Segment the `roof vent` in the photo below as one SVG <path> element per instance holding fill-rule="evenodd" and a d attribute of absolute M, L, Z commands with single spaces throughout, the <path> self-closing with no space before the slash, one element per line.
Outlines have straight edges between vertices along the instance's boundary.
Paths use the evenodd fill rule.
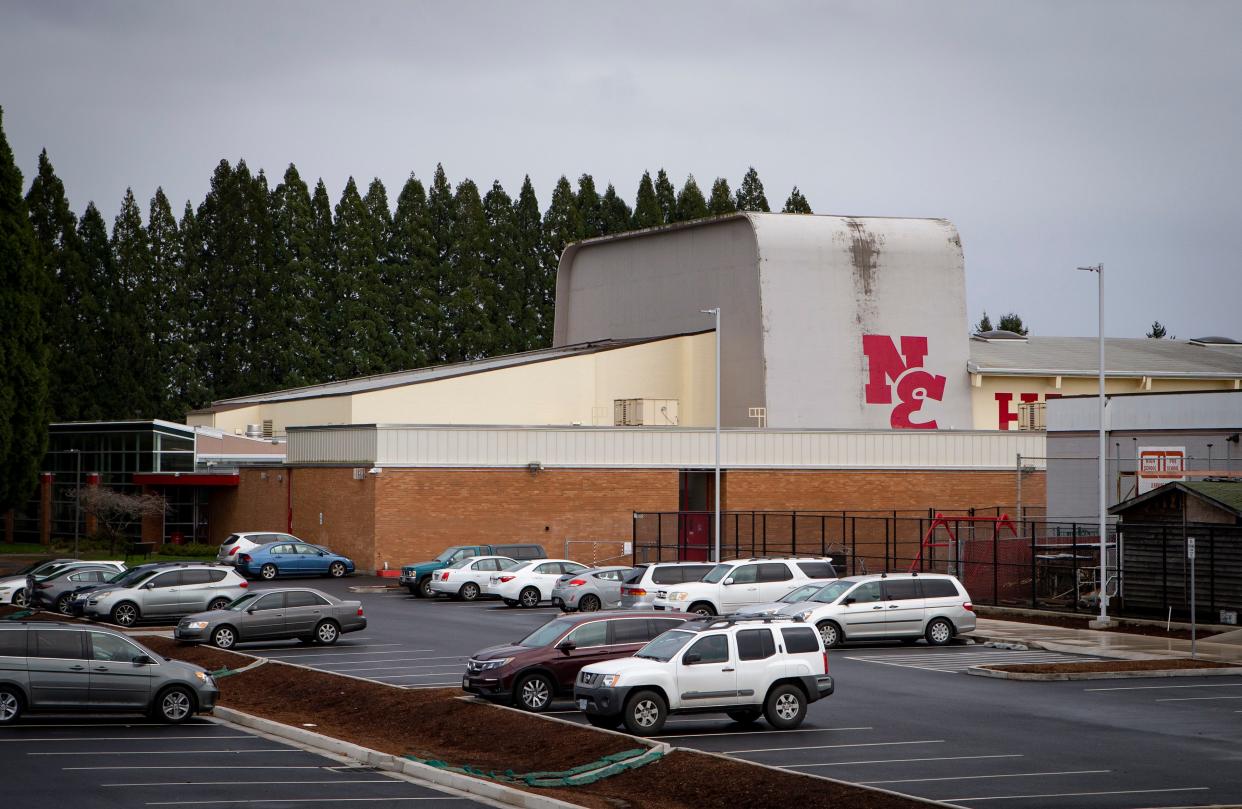
<path fill-rule="evenodd" d="M 976 333 L 974 337 L 987 341 L 1027 341 L 1028 338 L 1024 335 L 1012 331 L 1002 330 L 993 330 L 989 331 Z"/>
<path fill-rule="evenodd" d="M 1205 336 L 1207 337 L 1194 338 L 1189 341 L 1193 345 L 1220 347 L 1242 347 L 1242 343 L 1232 338 L 1221 336 Z"/>

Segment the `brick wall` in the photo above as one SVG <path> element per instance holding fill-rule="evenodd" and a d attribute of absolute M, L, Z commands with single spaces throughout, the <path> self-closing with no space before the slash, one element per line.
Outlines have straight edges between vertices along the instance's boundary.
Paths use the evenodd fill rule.
<path fill-rule="evenodd" d="M 248 468 L 240 470 L 238 487 L 234 489 L 215 489 L 211 491 L 208 508 L 208 536 L 210 544 L 218 544 L 231 533 L 242 531 L 284 531 L 288 530 L 287 506 L 289 471 L 282 467 Z"/>
<path fill-rule="evenodd" d="M 292 532 L 301 539 L 325 546 L 352 559 L 359 571 L 369 572 L 383 565 L 377 561 L 375 535 L 375 503 L 378 476 L 364 474 L 361 480 L 354 480 L 353 468 L 296 468 L 292 474 L 292 503 L 293 509 Z"/>

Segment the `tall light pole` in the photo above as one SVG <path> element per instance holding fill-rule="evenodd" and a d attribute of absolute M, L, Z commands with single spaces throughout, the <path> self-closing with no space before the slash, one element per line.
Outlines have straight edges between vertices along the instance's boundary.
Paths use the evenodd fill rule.
<path fill-rule="evenodd" d="M 704 314 L 714 315 L 715 321 L 715 466 L 714 489 L 714 562 L 721 563 L 721 514 L 720 505 L 721 461 L 721 311 L 719 307 L 699 311 Z"/>
<path fill-rule="evenodd" d="M 79 542 L 80 507 L 81 467 L 81 453 L 80 449 L 74 448 L 67 451 L 75 455 L 76 466 L 75 467 L 75 489 L 74 494 L 75 512 L 74 535 L 74 558 L 78 558 Z"/>
<path fill-rule="evenodd" d="M 1100 613 L 1096 625 L 1103 627 L 1111 625 L 1108 617 L 1107 568 L 1106 444 L 1105 409 L 1105 353 L 1104 330 L 1104 295 L 1103 266 L 1101 262 L 1095 266 L 1077 267 L 1078 270 L 1097 273 L 1098 283 L 1098 360 L 1099 364 L 1098 383 L 1099 387 L 1098 402 L 1099 445 L 1098 456 L 1098 520 L 1100 567 Z"/>

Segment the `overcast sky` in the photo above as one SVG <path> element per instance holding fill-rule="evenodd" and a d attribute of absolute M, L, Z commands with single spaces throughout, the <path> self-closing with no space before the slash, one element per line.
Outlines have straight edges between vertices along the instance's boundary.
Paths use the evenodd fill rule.
<path fill-rule="evenodd" d="M 5 129 L 28 185 L 40 149 L 46 147 L 78 213 L 93 199 L 111 220 L 128 185 L 145 202 L 161 184 L 179 211 L 187 198 L 199 204 L 218 160 L 243 158 L 275 179 L 294 161 L 305 178 L 323 177 L 335 201 L 348 176 L 383 179 L 392 200 L 411 170 L 426 181 L 440 161 L 454 183 L 467 176 L 485 187 L 498 178 L 513 195 L 528 172 L 544 208 L 557 177 L 591 173 L 601 191 L 610 180 L 631 203 L 642 171 L 666 167 L 678 188 L 690 172 L 705 190 L 721 175 L 735 188 L 748 165 L 755 165 L 776 209 L 796 183 L 819 214 L 948 217 L 962 233 L 971 319 L 1016 309 L 1036 334 L 1093 335 L 1096 329 L 1095 279 L 1073 267 L 1103 261 L 1108 285 L 1106 327 L 1110 336 L 1141 336 L 1156 318 L 1181 338 L 1221 333 L 1242 339 L 1242 46 L 1242 2 L 1029 2 L 568 2 L 76 2 L 0 0 L 0 94 Z"/>

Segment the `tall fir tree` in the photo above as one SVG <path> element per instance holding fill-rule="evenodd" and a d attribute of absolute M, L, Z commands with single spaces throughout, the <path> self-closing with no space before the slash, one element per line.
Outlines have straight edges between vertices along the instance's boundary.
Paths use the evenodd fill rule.
<path fill-rule="evenodd" d="M 442 165 L 438 163 L 428 191 L 428 222 L 435 253 L 432 275 L 433 284 L 429 301 L 429 348 L 433 362 L 444 362 L 457 355 L 453 326 L 449 321 L 448 304 L 455 290 L 451 261 L 453 247 L 455 204 L 452 190 Z"/>
<path fill-rule="evenodd" d="M 333 378 L 339 379 L 371 374 L 383 370 L 388 354 L 386 340 L 388 325 L 382 313 L 377 311 L 379 248 L 375 238 L 381 227 L 373 220 L 370 208 L 359 193 L 354 179 L 350 176 L 334 212 L 335 281 L 334 286 L 335 307 L 328 315 L 328 332 L 336 349 L 332 368 Z"/>
<path fill-rule="evenodd" d="M 37 171 L 25 200 L 36 239 L 38 255 L 45 279 L 42 315 L 47 333 L 49 382 L 48 393 L 52 419 L 60 421 L 85 420 L 98 382 L 98 366 L 81 354 L 97 340 L 99 306 L 89 282 L 77 232 L 77 218 L 70 207 L 62 185 L 45 150 L 39 156 Z"/>
<path fill-rule="evenodd" d="M 455 337 L 451 344 L 449 361 L 473 360 L 488 356 L 493 352 L 493 317 L 497 309 L 495 284 L 486 262 L 488 246 L 488 224 L 477 185 L 468 178 L 459 183 L 454 196 L 453 245 L 449 260 L 453 275 L 453 291 L 447 302 L 450 325 Z"/>
<path fill-rule="evenodd" d="M 633 229 L 651 228 L 664 224 L 664 219 L 659 200 L 649 171 L 645 171 L 640 181 L 636 196 L 635 206 L 631 224 Z"/>
<path fill-rule="evenodd" d="M 337 302 L 335 296 L 336 262 L 334 235 L 333 207 L 325 184 L 321 177 L 317 182 L 311 198 L 311 252 L 314 275 L 312 290 L 308 298 L 314 303 L 307 318 L 307 330 L 311 343 L 311 353 L 305 361 L 306 373 L 312 384 L 332 380 L 334 356 L 337 348 L 332 342 L 328 327 L 328 315 Z"/>
<path fill-rule="evenodd" d="M 604 234 L 611 234 L 623 232 L 630 230 L 630 224 L 633 214 L 628 205 L 617 193 L 613 184 L 609 183 L 602 198 Z"/>
<path fill-rule="evenodd" d="M 411 173 L 399 194 L 393 221 L 392 237 L 389 251 L 394 304 L 393 328 L 396 345 L 394 369 L 423 367 L 430 364 L 429 346 L 432 338 L 429 333 L 430 307 L 434 294 L 435 247 L 430 231 L 427 195 L 422 183 Z"/>
<path fill-rule="evenodd" d="M 120 401 L 122 394 L 117 388 L 129 381 L 124 378 L 116 379 L 117 365 L 124 361 L 110 350 L 110 343 L 114 336 L 110 315 L 117 296 L 113 288 L 115 268 L 112 258 L 107 225 L 101 213 L 92 201 L 87 206 L 78 224 L 78 236 L 89 292 L 84 298 L 84 303 L 89 302 L 85 312 L 90 329 L 90 338 L 77 347 L 74 353 L 77 361 L 91 366 L 94 382 L 90 395 L 81 412 L 83 420 L 107 420 L 132 417 L 124 412 Z"/>
<path fill-rule="evenodd" d="M 398 361 L 394 324 L 397 314 L 395 303 L 395 284 L 391 271 L 390 245 L 392 228 L 392 216 L 385 187 L 379 178 L 373 178 L 362 200 L 367 210 L 372 244 L 376 259 L 365 279 L 365 287 L 361 292 L 360 298 L 367 304 L 377 332 L 377 341 L 373 350 L 376 358 L 371 373 L 394 370 Z"/>
<path fill-rule="evenodd" d="M 523 349 L 519 335 L 524 311 L 530 304 L 524 297 L 524 284 L 519 272 L 517 259 L 518 237 L 515 222 L 514 203 L 497 179 L 481 202 L 486 222 L 487 236 L 484 252 L 484 263 L 490 282 L 493 299 L 489 312 L 485 312 L 490 325 L 492 355 L 515 353 Z"/>
<path fill-rule="evenodd" d="M 314 244 L 315 221 L 310 190 L 295 166 L 291 163 L 271 195 L 272 260 L 270 293 L 284 305 L 271 313 L 270 328 L 261 333 L 259 355 L 268 365 L 277 387 L 285 388 L 311 384 L 315 378 L 313 361 L 316 351 L 314 330 L 319 326 L 315 303 L 320 270 L 317 265 Z"/>
<path fill-rule="evenodd" d="M 162 376 L 164 371 L 159 362 L 157 342 L 163 316 L 150 308 L 156 294 L 147 229 L 143 224 L 141 210 L 131 188 L 126 190 L 120 211 L 115 219 L 110 243 L 113 273 L 107 288 L 105 315 L 105 331 L 110 346 L 108 372 L 113 401 L 112 418 L 157 418 L 162 398 Z"/>
<path fill-rule="evenodd" d="M 169 201 L 162 188 L 157 188 L 148 207 L 147 239 L 150 265 L 150 297 L 142 303 L 151 332 L 155 358 L 160 371 L 161 384 L 157 394 L 157 417 L 173 421 L 182 421 L 188 411 L 203 404 L 196 400 L 197 364 L 194 357 L 196 346 L 190 339 L 190 328 L 194 314 L 190 308 L 187 291 L 187 268 L 181 234 Z M 187 205 L 187 213 L 192 218 L 192 209 Z"/>
<path fill-rule="evenodd" d="M 545 257 L 548 251 L 545 242 L 545 235 L 539 203 L 528 174 L 513 207 L 513 223 L 516 241 L 514 252 L 516 297 L 524 302 L 523 309 L 515 326 L 517 350 L 531 350 L 551 345 L 555 290 L 555 271 L 549 272 Z"/>
<path fill-rule="evenodd" d="M 677 212 L 676 203 L 676 192 L 665 170 L 661 168 L 657 173 L 654 187 L 656 199 L 661 212 L 661 223 L 666 224 L 676 221 Z"/>
<path fill-rule="evenodd" d="M 809 203 L 805 196 L 800 191 L 797 186 L 794 186 L 790 195 L 786 201 L 783 208 L 783 213 L 806 214 L 812 214 L 813 212 Z"/>
<path fill-rule="evenodd" d="M 738 210 L 753 212 L 769 212 L 770 208 L 764 192 L 764 187 L 755 169 L 752 165 L 745 174 L 736 194 L 736 205 Z"/>
<path fill-rule="evenodd" d="M 34 488 L 46 447 L 50 414 L 48 395 L 49 374 L 46 324 L 43 317 L 43 308 L 50 283 L 38 254 L 39 248 L 26 204 L 22 197 L 23 180 L 3 129 L 3 111 L 0 107 L 0 356 L 3 360 L 0 364 L 0 511 L 23 505 Z"/>
<path fill-rule="evenodd" d="M 690 174 L 678 195 L 676 200 L 675 221 L 686 221 L 703 218 L 709 215 L 707 203 L 693 175 Z"/>
<path fill-rule="evenodd" d="M 737 206 L 726 178 L 718 177 L 713 183 L 708 204 L 708 213 L 713 216 L 718 216 L 736 212 Z"/>
<path fill-rule="evenodd" d="M 209 376 L 205 370 L 207 347 L 199 338 L 205 327 L 205 292 L 202 278 L 206 251 L 195 207 L 187 200 L 177 230 L 180 249 L 180 278 L 173 310 L 179 324 L 177 345 L 181 348 L 170 379 L 173 389 L 170 395 L 174 402 L 184 402 L 192 408 L 203 407 L 212 400 Z"/>
<path fill-rule="evenodd" d="M 597 190 L 592 176 L 588 174 L 582 174 L 578 182 L 578 190 L 575 201 L 581 223 L 581 238 L 592 238 L 606 234 L 605 213 L 602 200 Z"/>

